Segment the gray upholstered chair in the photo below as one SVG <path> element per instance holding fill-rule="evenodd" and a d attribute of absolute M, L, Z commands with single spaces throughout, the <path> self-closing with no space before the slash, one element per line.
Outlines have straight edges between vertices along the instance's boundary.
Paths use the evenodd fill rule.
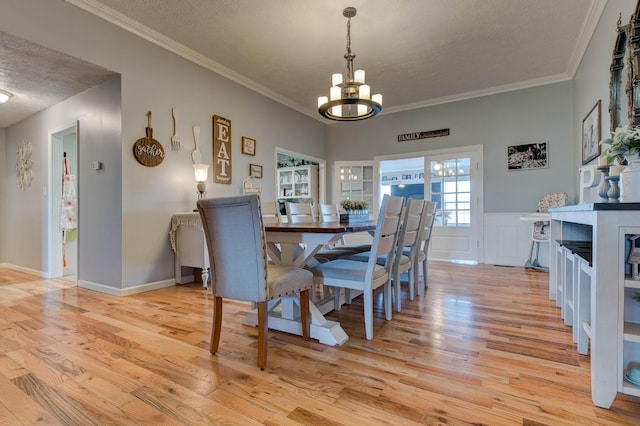
<path fill-rule="evenodd" d="M 313 287 L 313 275 L 308 271 L 297 267 L 267 263 L 265 233 L 261 213 L 259 195 L 249 195 L 223 198 L 199 199 L 197 205 L 205 233 L 209 253 L 211 272 L 211 286 L 215 297 L 210 353 L 217 353 L 221 331 L 223 298 L 254 302 L 257 306 L 258 322 L 258 351 L 257 364 L 262 370 L 267 364 L 267 301 L 280 297 L 299 293 L 302 334 L 306 341 L 309 337 L 310 320 L 309 313 L 309 289 Z"/>
<path fill-rule="evenodd" d="M 386 319 L 390 321 L 392 314 L 392 303 L 390 279 L 390 273 L 404 199 L 400 197 L 384 195 L 378 218 L 371 251 L 367 262 L 347 259 L 338 259 L 324 263 L 312 269 L 315 282 L 324 286 L 334 287 L 336 298 L 336 309 L 340 309 L 339 289 L 344 288 L 348 293 L 350 289 L 363 291 L 365 331 L 367 340 L 373 339 L 373 293 L 378 287 L 383 287 L 385 315 Z M 378 265 L 377 261 L 378 257 L 388 254 L 386 265 Z M 346 295 L 348 301 L 351 295 Z"/>
<path fill-rule="evenodd" d="M 300 223 L 311 223 L 316 221 L 315 213 L 313 207 L 312 203 L 294 203 L 287 201 L 285 204 L 285 208 L 287 216 L 288 222 L 293 224 Z"/>

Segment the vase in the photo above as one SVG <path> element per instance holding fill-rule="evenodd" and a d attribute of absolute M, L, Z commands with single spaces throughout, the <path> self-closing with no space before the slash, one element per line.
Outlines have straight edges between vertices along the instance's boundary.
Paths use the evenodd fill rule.
<path fill-rule="evenodd" d="M 630 161 L 629 165 L 620 175 L 620 201 L 625 203 L 634 202 L 640 202 L 640 160 L 636 160 Z"/>

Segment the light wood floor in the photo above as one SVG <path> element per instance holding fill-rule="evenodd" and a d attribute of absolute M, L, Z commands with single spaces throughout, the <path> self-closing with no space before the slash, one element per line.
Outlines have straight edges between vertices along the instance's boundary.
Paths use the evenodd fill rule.
<path fill-rule="evenodd" d="M 196 283 L 120 298 L 86 290 L 61 280 L 44 280 L 8 269 L 0 269 L 0 425 L 63 424 L 83 425 L 130 424 L 346 425 L 377 424 L 596 425 L 640 425 L 640 399 L 619 394 L 610 410 L 593 407 L 590 396 L 589 357 L 578 355 L 571 340 L 571 329 L 563 325 L 558 308 L 547 297 L 547 273 L 516 268 L 430 263 L 430 286 L 424 297 L 405 304 L 391 322 L 384 321 L 378 296 L 373 342 L 365 340 L 360 299 L 328 317 L 340 322 L 351 339 L 341 347 L 331 347 L 280 332 L 269 332 L 268 368 L 261 372 L 256 366 L 257 331 L 240 323 L 249 305 L 226 301 L 220 354 L 210 355 L 208 351 L 213 299 Z"/>

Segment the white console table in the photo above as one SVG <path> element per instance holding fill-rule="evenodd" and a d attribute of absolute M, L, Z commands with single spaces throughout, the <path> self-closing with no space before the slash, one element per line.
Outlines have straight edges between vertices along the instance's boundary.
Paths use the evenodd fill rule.
<path fill-rule="evenodd" d="M 609 409 L 618 392 L 640 397 L 640 386 L 633 385 L 624 379 L 625 369 L 633 365 L 640 366 L 640 303 L 632 299 L 634 289 L 640 289 L 640 281 L 632 281 L 628 275 L 629 267 L 626 263 L 628 252 L 628 235 L 640 234 L 640 203 L 592 203 L 551 209 L 551 235 L 549 289 L 549 297 L 564 309 L 563 295 L 572 294 L 570 289 L 563 289 L 567 284 L 558 272 L 562 264 L 557 246 L 564 241 L 592 241 L 592 267 L 587 269 L 590 275 L 590 295 L 583 295 L 589 313 L 583 322 L 572 327 L 583 327 L 590 337 L 591 355 L 591 392 L 594 405 Z"/>
<path fill-rule="evenodd" d="M 208 278 L 209 260 L 207 247 L 204 232 L 199 214 L 196 212 L 182 212 L 173 214 L 171 222 L 171 228 L 169 234 L 171 246 L 175 254 L 175 276 L 176 284 L 182 284 L 182 278 L 181 267 L 184 266 L 198 268 L 202 269 L 201 275 L 204 288 L 208 289 Z"/>

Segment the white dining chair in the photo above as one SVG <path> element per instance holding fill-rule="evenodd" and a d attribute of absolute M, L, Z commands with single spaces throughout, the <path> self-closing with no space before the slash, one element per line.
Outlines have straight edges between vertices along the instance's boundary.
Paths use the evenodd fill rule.
<path fill-rule="evenodd" d="M 340 214 L 338 205 L 332 204 L 327 204 L 320 203 L 318 206 L 319 214 L 319 218 L 320 222 L 340 222 Z"/>
<path fill-rule="evenodd" d="M 288 201 L 284 203 L 287 216 L 288 222 L 293 224 L 300 223 L 311 223 L 316 221 L 314 209 L 312 203 L 293 203 Z"/>
<path fill-rule="evenodd" d="M 426 201 L 424 204 L 424 209 L 421 221 L 421 232 L 419 238 L 418 248 L 414 253 L 414 257 L 413 261 L 416 266 L 413 270 L 415 284 L 419 295 L 424 295 L 424 290 L 428 285 L 428 252 L 431 239 L 433 226 L 437 208 L 437 203 L 432 201 Z M 422 265 L 423 279 L 423 284 L 420 285 L 419 277 L 420 265 Z"/>
<path fill-rule="evenodd" d="M 307 270 L 292 266 L 272 264 L 267 262 L 265 233 L 261 215 L 259 195 L 254 194 L 242 196 L 222 198 L 202 199 L 196 201 L 206 238 L 211 268 L 211 285 L 214 297 L 213 316 L 210 350 L 212 354 L 217 353 L 222 327 L 222 314 L 223 298 L 253 302 L 257 305 L 258 327 L 258 351 L 257 364 L 259 368 L 264 369 L 267 362 L 267 302 L 273 299 L 289 295 L 299 294 L 299 304 L 303 339 L 308 341 L 310 328 L 309 303 L 309 289 L 313 287 L 313 275 Z"/>
<path fill-rule="evenodd" d="M 416 247 L 419 241 L 421 221 L 424 208 L 424 200 L 418 199 L 409 199 L 406 205 L 403 209 L 401 223 L 398 232 L 397 242 L 391 270 L 392 272 L 392 287 L 396 309 L 397 313 L 401 311 L 401 274 L 407 273 L 407 278 L 410 300 L 414 300 L 415 296 L 415 275 L 413 270 L 416 264 L 414 263 Z M 348 258 L 351 259 L 366 262 L 369 258 L 371 252 L 367 251 L 353 255 Z M 387 255 L 378 256 L 377 263 L 380 265 L 386 265 L 388 253 Z"/>
<path fill-rule="evenodd" d="M 392 300 L 390 280 L 390 273 L 401 215 L 404 198 L 385 195 L 380 209 L 371 251 L 367 263 L 349 259 L 338 259 L 321 264 L 311 269 L 316 283 L 334 288 L 336 310 L 340 310 L 339 289 L 344 288 L 347 293 L 351 290 L 362 290 L 364 299 L 364 318 L 366 339 L 370 341 L 373 337 L 373 293 L 378 287 L 383 287 L 383 299 L 386 319 L 391 321 L 392 313 Z M 388 255 L 386 264 L 380 266 L 377 262 L 378 256 Z M 348 301 L 351 296 L 346 295 Z"/>
<path fill-rule="evenodd" d="M 263 222 L 263 224 L 273 224 L 282 223 L 281 213 L 277 201 L 261 201 L 261 207 Z"/>

